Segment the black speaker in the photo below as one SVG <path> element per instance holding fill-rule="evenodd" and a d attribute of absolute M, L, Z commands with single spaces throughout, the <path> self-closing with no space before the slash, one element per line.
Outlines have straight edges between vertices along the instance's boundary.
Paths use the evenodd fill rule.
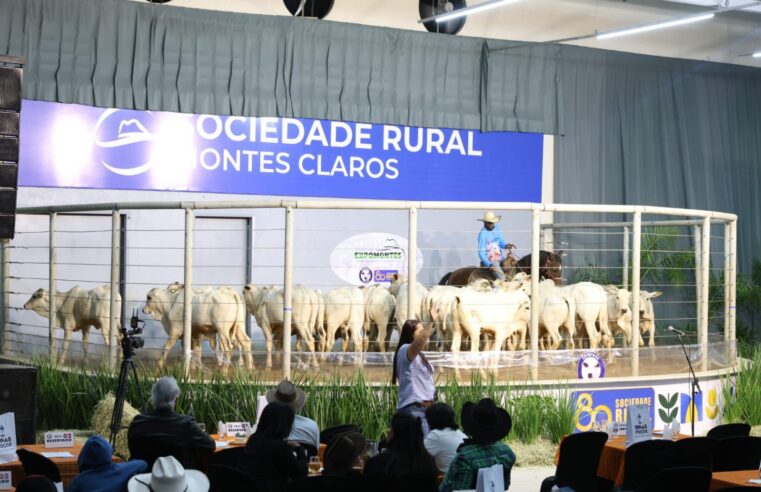
<path fill-rule="evenodd" d="M 8 239 L 13 238 L 15 230 L 15 219 L 19 153 L 20 121 L 22 74 L 23 61 L 20 57 L 0 56 L 0 239 Z"/>
<path fill-rule="evenodd" d="M 34 444 L 36 433 L 36 381 L 37 369 L 33 367 L 5 364 L 0 364 L 0 414 L 14 411 L 16 424 L 17 444 Z"/>

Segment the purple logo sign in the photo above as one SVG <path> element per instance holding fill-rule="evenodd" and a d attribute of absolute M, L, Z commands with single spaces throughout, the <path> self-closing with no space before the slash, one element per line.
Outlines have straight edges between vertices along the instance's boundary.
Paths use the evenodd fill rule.
<path fill-rule="evenodd" d="M 584 352 L 578 361 L 577 372 L 578 379 L 596 379 L 603 378 L 605 374 L 605 364 L 602 358 L 597 354 L 593 352 Z"/>
<path fill-rule="evenodd" d="M 486 133 L 453 129 L 422 128 L 310 119 L 200 115 L 102 108 L 25 100 L 22 106 L 19 181 L 20 186 L 186 191 L 262 195 L 417 200 L 510 201 L 541 202 L 543 134 L 500 132 Z"/>

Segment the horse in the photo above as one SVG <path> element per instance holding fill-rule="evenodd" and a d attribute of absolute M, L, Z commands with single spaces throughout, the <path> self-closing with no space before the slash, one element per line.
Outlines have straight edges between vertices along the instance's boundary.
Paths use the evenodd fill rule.
<path fill-rule="evenodd" d="M 438 285 L 465 286 L 478 279 L 483 278 L 493 280 L 495 276 L 489 267 L 468 266 L 458 269 L 443 276 Z M 539 268 L 539 274 L 540 280 L 550 279 L 557 285 L 562 285 L 562 251 L 555 253 L 540 249 Z M 500 265 L 507 278 L 512 278 L 517 272 L 531 273 L 531 253 L 516 261 L 512 254 L 507 254 L 505 258 Z"/>

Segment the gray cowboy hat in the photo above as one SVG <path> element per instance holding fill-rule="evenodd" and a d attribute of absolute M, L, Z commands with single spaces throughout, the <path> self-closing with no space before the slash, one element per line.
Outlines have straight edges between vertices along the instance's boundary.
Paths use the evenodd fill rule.
<path fill-rule="evenodd" d="M 276 401 L 288 404 L 293 409 L 295 413 L 299 413 L 304 406 L 306 397 L 305 392 L 297 387 L 291 382 L 287 380 L 284 380 L 279 383 L 277 387 L 268 391 L 266 394 L 266 399 L 268 403 Z"/>

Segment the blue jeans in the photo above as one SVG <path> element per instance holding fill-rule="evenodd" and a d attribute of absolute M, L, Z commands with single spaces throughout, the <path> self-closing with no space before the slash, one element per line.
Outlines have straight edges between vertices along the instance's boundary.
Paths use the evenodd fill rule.
<path fill-rule="evenodd" d="M 425 414 L 426 407 L 424 407 L 418 403 L 413 403 L 398 409 L 398 413 L 403 413 L 411 415 L 420 418 L 423 430 L 423 437 L 427 436 L 429 432 L 429 426 Z"/>
<path fill-rule="evenodd" d="M 492 274 L 496 277 L 497 280 L 506 280 L 506 278 L 504 273 L 498 261 L 494 262 L 493 261 L 489 268 L 492 270 Z"/>

